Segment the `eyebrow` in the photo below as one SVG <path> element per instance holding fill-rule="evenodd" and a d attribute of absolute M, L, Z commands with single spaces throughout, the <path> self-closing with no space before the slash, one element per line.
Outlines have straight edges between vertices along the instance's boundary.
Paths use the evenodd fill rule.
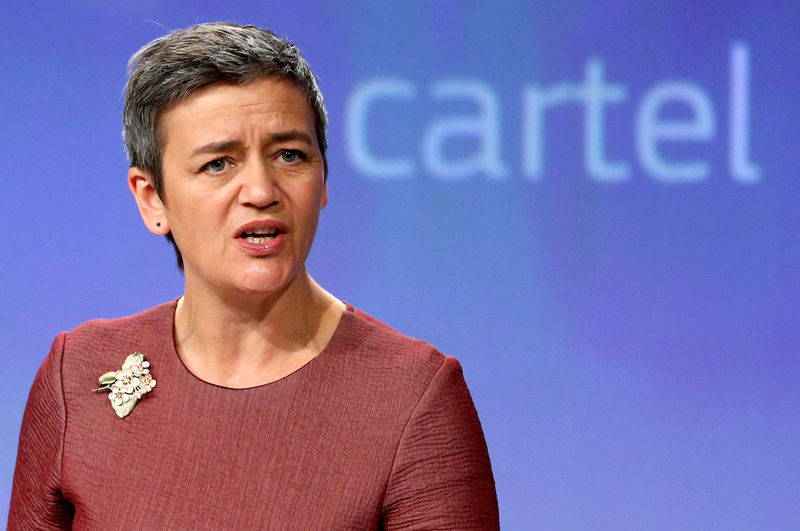
<path fill-rule="evenodd" d="M 295 130 L 290 130 L 290 131 L 279 133 L 274 134 L 270 136 L 270 143 L 277 143 L 296 140 L 304 142 L 308 144 L 313 144 L 311 137 L 306 133 L 301 131 Z"/>
<path fill-rule="evenodd" d="M 211 142 L 201 146 L 192 151 L 190 158 L 200 154 L 216 153 L 230 149 L 241 145 L 241 142 L 237 140 L 227 140 L 223 141 Z"/>
<path fill-rule="evenodd" d="M 193 157 L 202 154 L 217 153 L 241 146 L 243 143 L 239 140 L 223 140 L 221 141 L 215 141 L 202 145 L 191 152 L 190 157 Z M 271 144 L 296 140 L 304 142 L 310 145 L 314 144 L 311 138 L 307 133 L 297 130 L 283 132 L 270 135 L 267 144 Z"/>

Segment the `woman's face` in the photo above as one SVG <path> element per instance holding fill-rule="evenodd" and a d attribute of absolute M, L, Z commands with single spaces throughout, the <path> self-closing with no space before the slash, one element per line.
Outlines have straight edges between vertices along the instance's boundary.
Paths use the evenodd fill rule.
<path fill-rule="evenodd" d="M 285 81 L 270 78 L 243 85 L 217 85 L 197 92 L 162 115 L 164 205 L 166 222 L 183 256 L 188 291 L 194 286 L 216 290 L 270 294 L 279 292 L 305 271 L 305 262 L 314 237 L 320 211 L 328 201 L 321 152 L 316 139 L 313 113 L 300 89 Z"/>

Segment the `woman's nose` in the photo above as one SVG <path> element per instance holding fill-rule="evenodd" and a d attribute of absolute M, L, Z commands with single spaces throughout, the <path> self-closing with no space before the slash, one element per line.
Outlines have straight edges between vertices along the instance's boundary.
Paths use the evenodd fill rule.
<path fill-rule="evenodd" d="M 239 202 L 244 205 L 251 206 L 258 208 L 262 208 L 278 202 L 279 193 L 274 178 L 267 163 L 259 162 L 250 164 L 241 171 L 238 177 L 241 177 L 239 192 Z"/>

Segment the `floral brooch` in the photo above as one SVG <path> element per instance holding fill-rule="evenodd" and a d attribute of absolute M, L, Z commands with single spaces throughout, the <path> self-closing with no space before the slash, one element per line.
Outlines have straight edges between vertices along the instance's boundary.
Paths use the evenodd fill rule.
<path fill-rule="evenodd" d="M 149 392 L 156 386 L 156 382 L 149 370 L 150 363 L 144 360 L 144 356 L 137 352 L 127 356 L 120 370 L 106 372 L 97 379 L 101 387 L 94 389 L 94 393 L 106 390 L 110 390 L 108 397 L 112 407 L 119 418 L 124 418 L 132 411 L 137 401 L 145 394 Z"/>

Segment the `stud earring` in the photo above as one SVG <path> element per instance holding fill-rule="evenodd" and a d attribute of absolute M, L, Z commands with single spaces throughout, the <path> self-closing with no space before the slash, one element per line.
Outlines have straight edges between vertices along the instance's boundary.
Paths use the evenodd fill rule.
<path fill-rule="evenodd" d="M 160 227 L 161 225 L 160 221 L 159 223 L 158 221 L 156 224 L 157 227 Z"/>

